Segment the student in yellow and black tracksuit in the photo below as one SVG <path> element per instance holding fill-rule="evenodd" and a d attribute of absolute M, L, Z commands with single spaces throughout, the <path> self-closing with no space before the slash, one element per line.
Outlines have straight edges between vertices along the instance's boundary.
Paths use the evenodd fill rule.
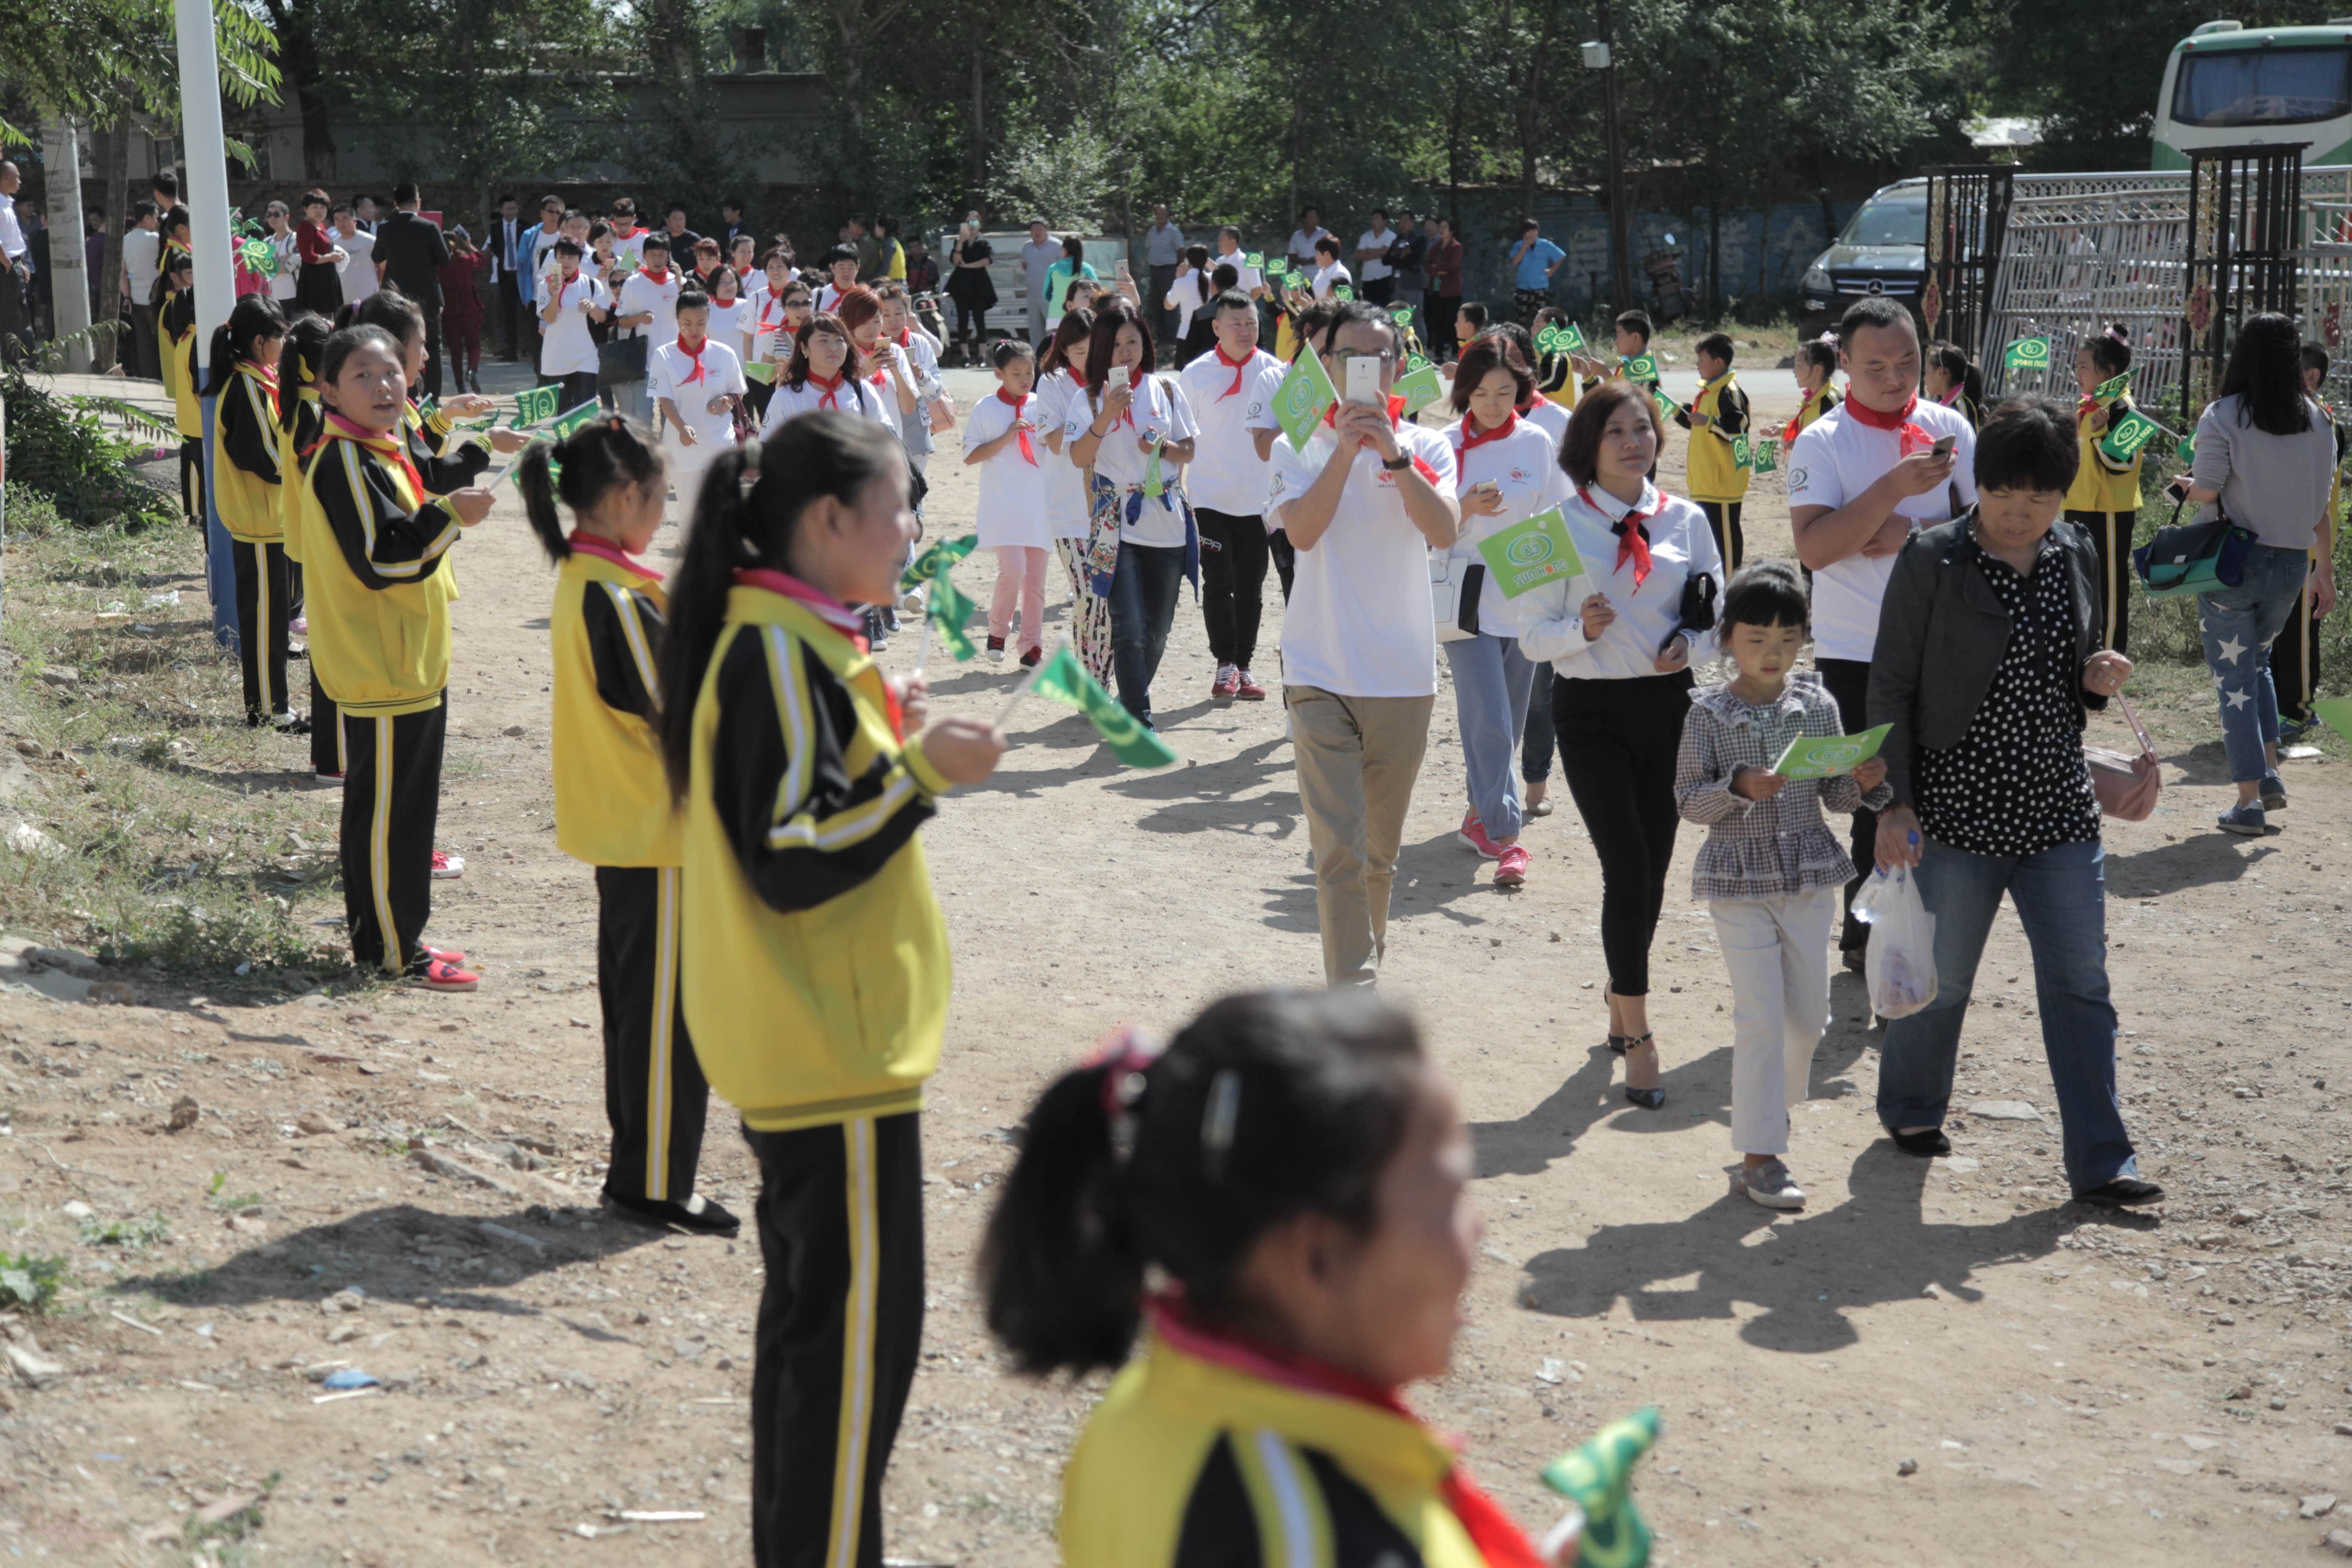
<path fill-rule="evenodd" d="M 173 253 L 156 284 L 156 316 L 164 383 L 173 398 L 176 430 L 181 437 L 180 473 L 184 515 L 201 531 L 205 531 L 205 476 L 196 325 L 192 259 L 184 253 Z"/>
<path fill-rule="evenodd" d="M 919 1353 L 923 1287 L 919 1114 L 940 1049 L 950 983 L 947 932 L 915 833 L 950 784 L 982 783 L 1003 752 L 994 729 L 951 719 L 904 739 L 913 692 L 885 679 L 846 602 L 887 602 L 916 531 L 904 452 L 884 425 L 824 410 L 794 418 L 761 447 L 722 453 L 705 482 L 671 595 L 671 636 L 663 659 L 663 752 L 671 789 L 682 798 L 686 1016 L 709 1084 L 738 1109 L 762 1176 L 755 1214 L 765 1269 L 752 1386 L 754 1557 L 763 1568 L 879 1568 L 882 1480 Z"/>
<path fill-rule="evenodd" d="M 403 445 L 401 427 L 406 388 L 399 345 L 380 329 L 358 326 L 334 333 L 324 351 L 319 381 L 327 413 L 324 437 L 305 477 L 305 552 L 311 623 L 310 658 L 321 685 L 339 708 L 348 763 L 341 818 L 341 864 L 354 962 L 440 990 L 472 990 L 478 977 L 460 966 L 463 955 L 429 947 L 420 940 L 431 906 L 432 850 L 446 733 L 451 588 L 445 558 L 462 531 L 487 515 L 492 497 L 471 488 L 440 498 L 429 497 Z"/>
<path fill-rule="evenodd" d="M 1211 1004 L 1159 1054 L 1129 1031 L 1051 1086 L 1028 1114 L 1020 1154 L 988 1227 L 980 1262 L 989 1328 L 1026 1373 L 1119 1368 L 1064 1470 L 1059 1545 L 1072 1568 L 1538 1568 L 1538 1548 L 1469 1478 L 1455 1450 L 1412 1415 L 1398 1390 L 1446 1373 L 1479 1231 L 1466 1195 L 1470 1150 L 1452 1097 L 1407 1014 L 1368 990 L 1239 994 Z"/>
<path fill-rule="evenodd" d="M 1939 341 L 1928 349 L 1923 377 L 1923 390 L 1928 397 L 1961 414 L 1973 428 L 1982 425 L 1984 388 L 1981 371 L 1957 344 Z"/>
<path fill-rule="evenodd" d="M 332 325 L 316 313 L 299 312 L 289 325 L 279 363 L 279 440 L 284 542 L 291 584 L 289 613 L 301 615 L 304 596 L 300 590 L 304 556 L 303 480 L 323 435 L 323 418 L 316 376 Z M 310 694 L 310 728 L 314 774 L 322 781 L 343 779 L 342 726 L 331 699 L 327 699 L 318 679 L 315 660 L 309 660 Z"/>
<path fill-rule="evenodd" d="M 560 572 L 549 623 L 554 657 L 552 742 L 557 847 L 593 867 L 599 903 L 598 976 L 603 1015 L 606 1108 L 613 1138 L 604 1196 L 619 1213 L 659 1226 L 732 1235 L 737 1216 L 692 1193 L 706 1121 L 708 1089 L 685 1023 L 679 973 L 681 818 L 666 784 L 658 731 L 659 684 L 654 662 L 667 605 L 660 574 L 638 563 L 664 521 L 667 477 L 663 452 L 643 429 L 615 415 L 583 425 L 559 443 L 537 442 L 524 453 L 517 473 L 529 522 Z M 564 533 L 557 500 L 572 510 L 577 528 Z"/>
<path fill-rule="evenodd" d="M 1793 443 L 1799 434 L 1842 401 L 1833 383 L 1839 365 L 1839 352 L 1835 342 L 1816 341 L 1801 343 L 1796 350 L 1794 372 L 1802 394 L 1799 409 L 1780 433 L 1784 447 Z"/>
<path fill-rule="evenodd" d="M 1694 350 L 1703 385 L 1689 405 L 1675 414 L 1676 424 L 1692 432 L 1687 460 L 1686 485 L 1689 498 L 1700 507 L 1715 534 L 1726 577 L 1737 573 L 1745 552 L 1740 513 L 1750 479 L 1750 468 L 1737 459 L 1734 442 L 1748 434 L 1751 425 L 1749 404 L 1732 370 L 1734 346 L 1727 333 L 1711 332 L 1699 340 Z"/>
<path fill-rule="evenodd" d="M 245 706 L 248 726 L 269 724 L 299 733 L 304 727 L 292 709 L 286 682 L 290 615 L 289 569 L 284 543 L 283 460 L 278 417 L 278 364 L 285 338 L 285 320 L 273 299 L 250 293 L 238 300 L 228 321 L 215 330 L 210 348 L 207 386 L 215 399 L 213 441 L 214 500 L 233 550 Z"/>
<path fill-rule="evenodd" d="M 2310 583 L 2307 575 L 2298 609 L 2269 649 L 2270 667 L 2283 723 L 2298 734 L 2316 718 L 2311 701 L 2317 695 L 2320 678 L 2320 637 L 2324 618 L 2315 612 L 2310 596 Z M 2347 432 L 2331 405 L 2320 404 L 2335 430 L 2336 467 L 2327 500 L 2327 515 L 2331 521 L 2340 519 L 2343 470 L 2347 450 Z M 2324 346 L 2307 342 L 2301 350 L 2305 389 L 2316 401 L 2323 388 L 2331 364 Z"/>
<path fill-rule="evenodd" d="M 2127 655 L 2133 542 L 2141 499 L 2142 453 L 2119 465 L 2100 449 L 2099 443 L 2108 429 L 2133 409 L 2127 394 L 2103 399 L 2094 395 L 2097 387 L 2129 370 L 2132 353 L 2126 331 L 2119 324 L 2086 340 L 2076 354 L 2075 374 L 2082 395 L 2076 416 L 2081 455 L 2075 479 L 2064 500 L 2064 517 L 2090 535 L 2099 552 L 2104 607 L 2100 647 Z"/>

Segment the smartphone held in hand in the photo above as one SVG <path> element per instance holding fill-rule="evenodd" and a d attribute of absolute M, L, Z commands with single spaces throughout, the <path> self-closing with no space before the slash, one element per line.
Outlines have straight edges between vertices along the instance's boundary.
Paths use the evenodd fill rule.
<path fill-rule="evenodd" d="M 1380 387 L 1380 361 L 1375 357 L 1360 355 L 1346 360 L 1343 395 L 1346 402 L 1379 407 L 1383 404 Z"/>

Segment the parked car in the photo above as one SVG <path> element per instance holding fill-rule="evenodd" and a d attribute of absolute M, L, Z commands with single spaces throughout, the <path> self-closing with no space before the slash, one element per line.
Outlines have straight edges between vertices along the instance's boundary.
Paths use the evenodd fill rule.
<path fill-rule="evenodd" d="M 1846 309 L 1861 297 L 1878 295 L 1901 300 L 1918 321 L 1926 277 L 1927 180 L 1914 177 L 1880 188 L 1858 208 L 1832 245 L 1816 258 L 1802 279 L 1798 320 L 1801 335 L 1811 337 L 1834 326 Z"/>

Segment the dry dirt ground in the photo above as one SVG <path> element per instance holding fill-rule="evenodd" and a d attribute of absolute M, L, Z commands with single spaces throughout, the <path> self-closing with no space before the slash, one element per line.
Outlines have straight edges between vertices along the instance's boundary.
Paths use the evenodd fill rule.
<path fill-rule="evenodd" d="M 1407 832 L 1385 989 L 1417 1012 L 1475 1126 L 1486 1243 L 1454 1372 L 1412 1397 L 1435 1422 L 1465 1432 L 1474 1469 L 1532 1527 L 1551 1517 L 1538 1468 L 1615 1415 L 1654 1402 L 1667 1425 L 1638 1487 L 1665 1564 L 2281 1563 L 2317 1556 L 2352 1455 L 2346 1185 L 2345 751 L 2293 764 L 2284 835 L 2242 842 L 2209 826 L 2227 790 L 2208 689 L 2194 671 L 2149 672 L 2144 684 L 2166 762 L 2163 808 L 2110 833 L 2112 963 L 2129 1123 L 2171 1201 L 2153 1214 L 2107 1218 L 2066 1203 L 2027 952 L 2010 916 L 1996 929 L 1968 1028 L 1952 1158 L 1926 1163 L 1894 1152 L 1871 1115 L 1877 1045 L 1856 980 L 1843 974 L 1790 1156 L 1811 1208 L 1779 1217 L 1727 1193 L 1728 994 L 1706 911 L 1687 897 L 1688 832 L 1657 945 L 1666 1109 L 1626 1106 L 1601 1047 L 1596 865 L 1570 805 L 1530 827 L 1531 882 L 1510 895 L 1453 838 L 1464 783 L 1445 695 Z M 509 499 L 464 542 L 443 846 L 468 858 L 464 879 L 438 885 L 432 937 L 473 953 L 486 978 L 468 997 L 346 985 L 268 1004 L 147 982 L 132 1006 L 0 994 L 0 1250 L 67 1258 L 67 1289 L 47 1316 L 6 1318 L 19 1370 L 0 1396 L 0 1560 L 82 1564 L 188 1561 L 390 1564 L 747 1561 L 749 1338 L 761 1280 L 754 1245 L 662 1236 L 596 1216 L 603 1122 L 590 874 L 554 850 L 546 740 L 550 574 Z M 1279 704 L 1212 706 L 1200 617 L 1187 596 L 1160 681 L 1163 724 L 1183 763 L 1152 774 L 1116 767 L 1079 718 L 1029 706 L 997 781 L 950 800 L 926 835 L 959 965 L 950 1042 L 927 1116 L 927 1345 L 887 1489 L 891 1556 L 981 1566 L 1051 1563 L 1059 1466 L 1099 1385 L 1041 1386 L 1010 1375 L 988 1345 L 971 1280 L 976 1238 L 1038 1088 L 1120 1019 L 1166 1031 L 1220 992 L 1318 981 L 1312 892 Z M 703 1190 L 746 1211 L 753 1175 L 727 1111 L 710 1109 Z M 1013 667 L 934 665 L 943 710 L 992 716 Z M 950 442 L 933 466 L 932 529 L 962 532 L 975 491 Z M 1787 552 L 1784 503 L 1768 479 L 1748 510 L 1754 550 Z M 241 774 L 246 786 L 331 804 L 287 741 L 282 774 Z M 348 1366 L 381 1379 L 380 1390 L 322 1400 L 322 1377 Z M 78 997 L 80 982 L 18 963 L 5 976 Z M 993 571 L 984 557 L 961 573 L 984 605 Z"/>

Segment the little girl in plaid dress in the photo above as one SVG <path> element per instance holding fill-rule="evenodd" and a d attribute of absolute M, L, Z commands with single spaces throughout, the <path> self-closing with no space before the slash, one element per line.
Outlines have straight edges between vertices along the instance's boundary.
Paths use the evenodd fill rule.
<path fill-rule="evenodd" d="M 1792 740 L 1844 735 L 1839 706 L 1812 672 L 1791 673 L 1805 639 L 1810 605 L 1793 565 L 1776 559 L 1748 566 L 1731 580 L 1719 614 L 1718 646 L 1738 668 L 1736 679 L 1696 690 L 1683 731 L 1675 787 L 1679 815 L 1711 830 L 1694 865 L 1693 895 L 1707 901 L 1733 987 L 1734 1052 L 1731 1136 L 1744 1161 L 1740 1186 L 1754 1201 L 1776 1210 L 1800 1208 L 1806 1200 L 1782 1158 L 1789 1150 L 1790 1107 L 1807 1097 L 1811 1063 L 1828 1020 L 1831 934 L 1853 864 L 1822 816 L 1888 804 L 1885 763 L 1874 757 L 1828 777 L 1790 778 L 1774 768 Z"/>

